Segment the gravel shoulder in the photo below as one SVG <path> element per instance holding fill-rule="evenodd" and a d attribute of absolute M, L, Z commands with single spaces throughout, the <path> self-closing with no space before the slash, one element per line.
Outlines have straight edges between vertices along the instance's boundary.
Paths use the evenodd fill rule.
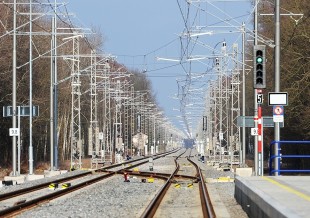
<path fill-rule="evenodd" d="M 202 170 L 204 175 L 207 182 L 206 183 L 217 217 L 243 218 L 247 218 L 248 217 L 240 205 L 239 205 L 234 197 L 235 189 L 235 185 L 234 181 L 235 175 L 232 171 L 220 171 L 213 167 L 199 161 L 198 162 L 198 157 L 191 158 L 197 163 Z M 219 180 L 220 176 L 222 178 L 232 178 L 228 181 L 223 181 Z"/>

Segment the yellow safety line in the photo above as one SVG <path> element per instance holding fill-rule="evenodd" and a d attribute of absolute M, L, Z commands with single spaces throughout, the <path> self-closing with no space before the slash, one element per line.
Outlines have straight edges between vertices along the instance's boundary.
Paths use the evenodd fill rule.
<path fill-rule="evenodd" d="M 308 201 L 310 201 L 310 196 L 301 192 L 298 191 L 294 189 L 280 183 L 270 178 L 266 177 L 263 176 L 262 178 L 282 188 L 288 191 L 289 192 L 290 192 Z"/>

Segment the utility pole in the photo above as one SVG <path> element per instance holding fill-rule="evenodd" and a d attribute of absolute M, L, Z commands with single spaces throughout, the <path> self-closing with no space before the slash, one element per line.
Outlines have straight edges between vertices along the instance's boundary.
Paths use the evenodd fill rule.
<path fill-rule="evenodd" d="M 55 31 L 53 35 L 54 39 L 54 86 L 53 84 L 54 92 L 54 129 L 53 127 L 54 135 L 53 133 L 54 137 L 54 165 L 55 169 L 58 169 L 58 136 L 57 132 L 58 126 L 58 106 L 57 102 L 58 102 L 57 82 L 57 0 L 55 0 L 54 5 L 55 10 L 54 19 L 54 31 Z"/>
<path fill-rule="evenodd" d="M 53 37 L 52 35 L 51 44 L 51 64 L 50 81 L 50 170 L 52 171 L 54 166 L 53 157 L 53 139 L 54 141 L 53 132 L 53 119 L 54 121 L 53 114 L 53 56 L 54 46 Z M 54 34 L 54 21 L 52 17 L 52 34 Z"/>
<path fill-rule="evenodd" d="M 242 91 L 242 114 L 243 118 L 242 133 L 242 156 L 240 151 L 240 157 L 243 168 L 245 165 L 245 159 L 246 151 L 245 153 L 246 148 L 245 129 L 245 23 L 243 23 L 242 26 Z"/>
<path fill-rule="evenodd" d="M 32 72 L 33 74 L 32 68 L 33 64 L 32 66 L 32 0 L 30 0 L 29 11 L 30 9 L 29 21 L 30 19 L 29 27 L 30 31 L 29 32 L 30 36 L 29 34 L 29 108 L 30 112 L 29 117 L 29 175 L 32 175 L 33 173 L 33 155 L 32 136 L 32 118 L 33 114 L 32 102 Z"/>
<path fill-rule="evenodd" d="M 13 73 L 12 78 L 13 76 L 12 89 L 12 105 L 13 109 L 12 120 L 12 128 L 16 128 L 16 84 L 16 15 L 17 13 L 16 0 L 14 0 L 13 19 L 13 64 L 12 69 L 13 67 Z M 12 153 L 13 159 L 12 157 L 13 167 L 13 173 L 12 171 L 13 176 L 16 176 L 16 136 L 12 136 Z"/>
<path fill-rule="evenodd" d="M 275 51 L 274 56 L 275 54 L 275 63 L 274 67 L 275 71 L 275 92 L 280 92 L 280 0 L 276 0 L 275 3 Z M 279 141 L 280 139 L 280 123 L 275 121 L 274 126 L 274 137 L 275 141 Z M 279 175 L 277 170 L 279 169 L 279 158 L 275 158 L 274 161 L 275 176 Z M 278 143 L 276 143 L 274 147 L 274 154 L 278 154 Z"/>
<path fill-rule="evenodd" d="M 57 141 L 57 134 L 56 136 L 54 135 L 58 133 L 55 129 L 55 125 L 57 129 L 57 127 L 55 114 L 55 109 L 57 106 L 57 101 L 55 101 L 55 97 L 56 93 L 55 94 L 56 88 L 55 90 L 56 84 L 55 77 L 56 71 L 56 42 L 55 42 L 57 37 L 56 36 L 56 4 L 54 7 L 54 13 L 55 13 L 52 19 L 52 29 L 51 50 L 51 71 L 50 98 L 50 152 L 51 170 L 52 172 L 55 168 L 55 143 L 56 145 L 55 138 Z"/>

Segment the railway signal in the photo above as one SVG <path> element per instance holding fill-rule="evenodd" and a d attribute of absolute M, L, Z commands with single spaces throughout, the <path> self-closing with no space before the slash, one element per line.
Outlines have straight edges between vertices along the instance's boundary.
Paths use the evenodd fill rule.
<path fill-rule="evenodd" d="M 265 64 L 266 60 L 265 55 L 265 45 L 257 45 L 255 46 L 254 47 L 254 88 L 259 89 L 267 88 L 266 87 L 266 73 Z"/>

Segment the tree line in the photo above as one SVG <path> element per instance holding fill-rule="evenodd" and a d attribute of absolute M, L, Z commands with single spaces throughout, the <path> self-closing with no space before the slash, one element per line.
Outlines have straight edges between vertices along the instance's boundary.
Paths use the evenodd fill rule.
<path fill-rule="evenodd" d="M 280 131 L 280 140 L 310 140 L 310 103 L 309 99 L 310 95 L 310 63 L 309 59 L 310 55 L 309 41 L 310 37 L 310 8 L 309 1 L 305 0 L 293 0 L 291 1 L 281 1 L 281 7 L 280 11 L 281 15 L 280 20 L 281 35 L 280 40 L 280 55 L 281 59 L 280 66 L 280 88 L 281 92 L 288 92 L 288 105 L 284 107 L 284 127 Z M 266 50 L 267 63 L 266 64 L 267 87 L 264 91 L 264 96 L 265 100 L 262 108 L 264 116 L 272 116 L 272 107 L 267 105 L 268 99 L 268 92 L 273 92 L 275 84 L 274 63 L 274 48 L 267 45 Z M 274 16 L 267 16 L 259 15 L 258 22 L 258 34 L 264 38 L 274 40 L 275 32 L 275 20 Z M 288 146 L 282 146 L 282 154 L 310 154 L 310 145 L 294 145 Z M 251 72 L 247 77 L 247 102 L 253 102 L 248 104 L 247 113 L 252 115 L 254 110 L 253 96 L 253 75 Z M 265 159 L 268 158 L 270 142 L 274 140 L 274 132 L 273 128 L 264 128 Z M 266 1 L 261 1 L 258 8 L 259 14 L 273 14 L 275 10 L 274 2 Z M 308 158 L 298 159 L 292 158 L 284 160 L 289 164 L 298 168 L 310 168 L 310 162 Z M 248 44 L 248 53 L 252 53 L 252 45 Z M 253 60 L 252 56 L 248 56 L 248 59 Z M 302 16 L 293 14 L 303 14 Z M 259 44 L 264 44 L 264 42 L 259 42 Z M 292 15 L 288 16 L 291 12 Z"/>
<path fill-rule="evenodd" d="M 32 41 L 33 48 L 32 53 L 33 57 L 32 86 L 32 99 L 33 105 L 39 106 L 39 116 L 33 118 L 32 127 L 33 131 L 33 140 L 34 166 L 42 162 L 48 162 L 50 158 L 50 106 L 51 66 L 51 16 L 44 16 L 39 19 L 35 19 L 32 23 L 33 32 Z M 12 106 L 12 84 L 13 36 L 12 32 L 13 28 L 13 6 L 9 4 L 0 3 L 0 79 L 1 83 L 0 90 L 0 107 L 8 106 Z M 16 42 L 17 46 L 16 50 L 17 58 L 17 75 L 16 102 L 17 106 L 29 105 L 29 13 L 29 5 L 25 4 L 17 4 L 17 18 L 16 22 L 17 30 Z M 69 79 L 57 85 L 58 95 L 58 115 L 58 124 L 57 128 L 59 156 L 58 157 L 60 162 L 70 159 L 70 148 L 71 98 L 71 80 Z M 71 64 L 69 58 L 63 58 L 67 55 L 72 55 L 73 43 L 64 43 L 63 38 L 68 36 L 73 33 L 75 26 L 69 21 L 58 15 L 57 20 L 57 27 L 67 33 L 67 35 L 57 37 L 57 45 L 62 45 L 57 48 L 57 73 L 58 81 L 70 77 L 71 71 Z M 155 97 L 152 93 L 151 83 L 144 74 L 135 69 L 129 69 L 116 61 L 117 60 L 113 60 L 109 63 L 111 72 L 116 71 L 122 68 L 121 73 L 132 75 L 126 79 L 133 86 L 135 91 L 143 90 L 144 91 L 149 90 L 144 97 L 147 101 L 155 103 Z M 104 40 L 103 36 L 99 28 L 92 28 L 93 34 L 87 35 L 79 41 L 79 52 L 81 56 L 79 64 L 81 70 L 91 65 L 90 57 L 92 51 L 102 51 Z M 9 135 L 9 130 L 12 126 L 12 117 L 6 117 L 0 116 L 0 166 L 9 168 L 12 164 L 12 139 Z M 81 95 L 81 131 L 83 144 L 87 145 L 90 111 L 90 95 L 88 91 L 90 82 L 89 76 L 81 77 L 81 93 L 87 93 Z M 21 158 L 22 168 L 27 169 L 28 162 L 29 132 L 29 117 L 21 117 Z M 51 10 L 52 5 L 41 5 L 35 4 L 32 11 L 37 14 L 44 13 Z M 103 104 L 98 104 L 98 111 L 103 111 Z"/>

